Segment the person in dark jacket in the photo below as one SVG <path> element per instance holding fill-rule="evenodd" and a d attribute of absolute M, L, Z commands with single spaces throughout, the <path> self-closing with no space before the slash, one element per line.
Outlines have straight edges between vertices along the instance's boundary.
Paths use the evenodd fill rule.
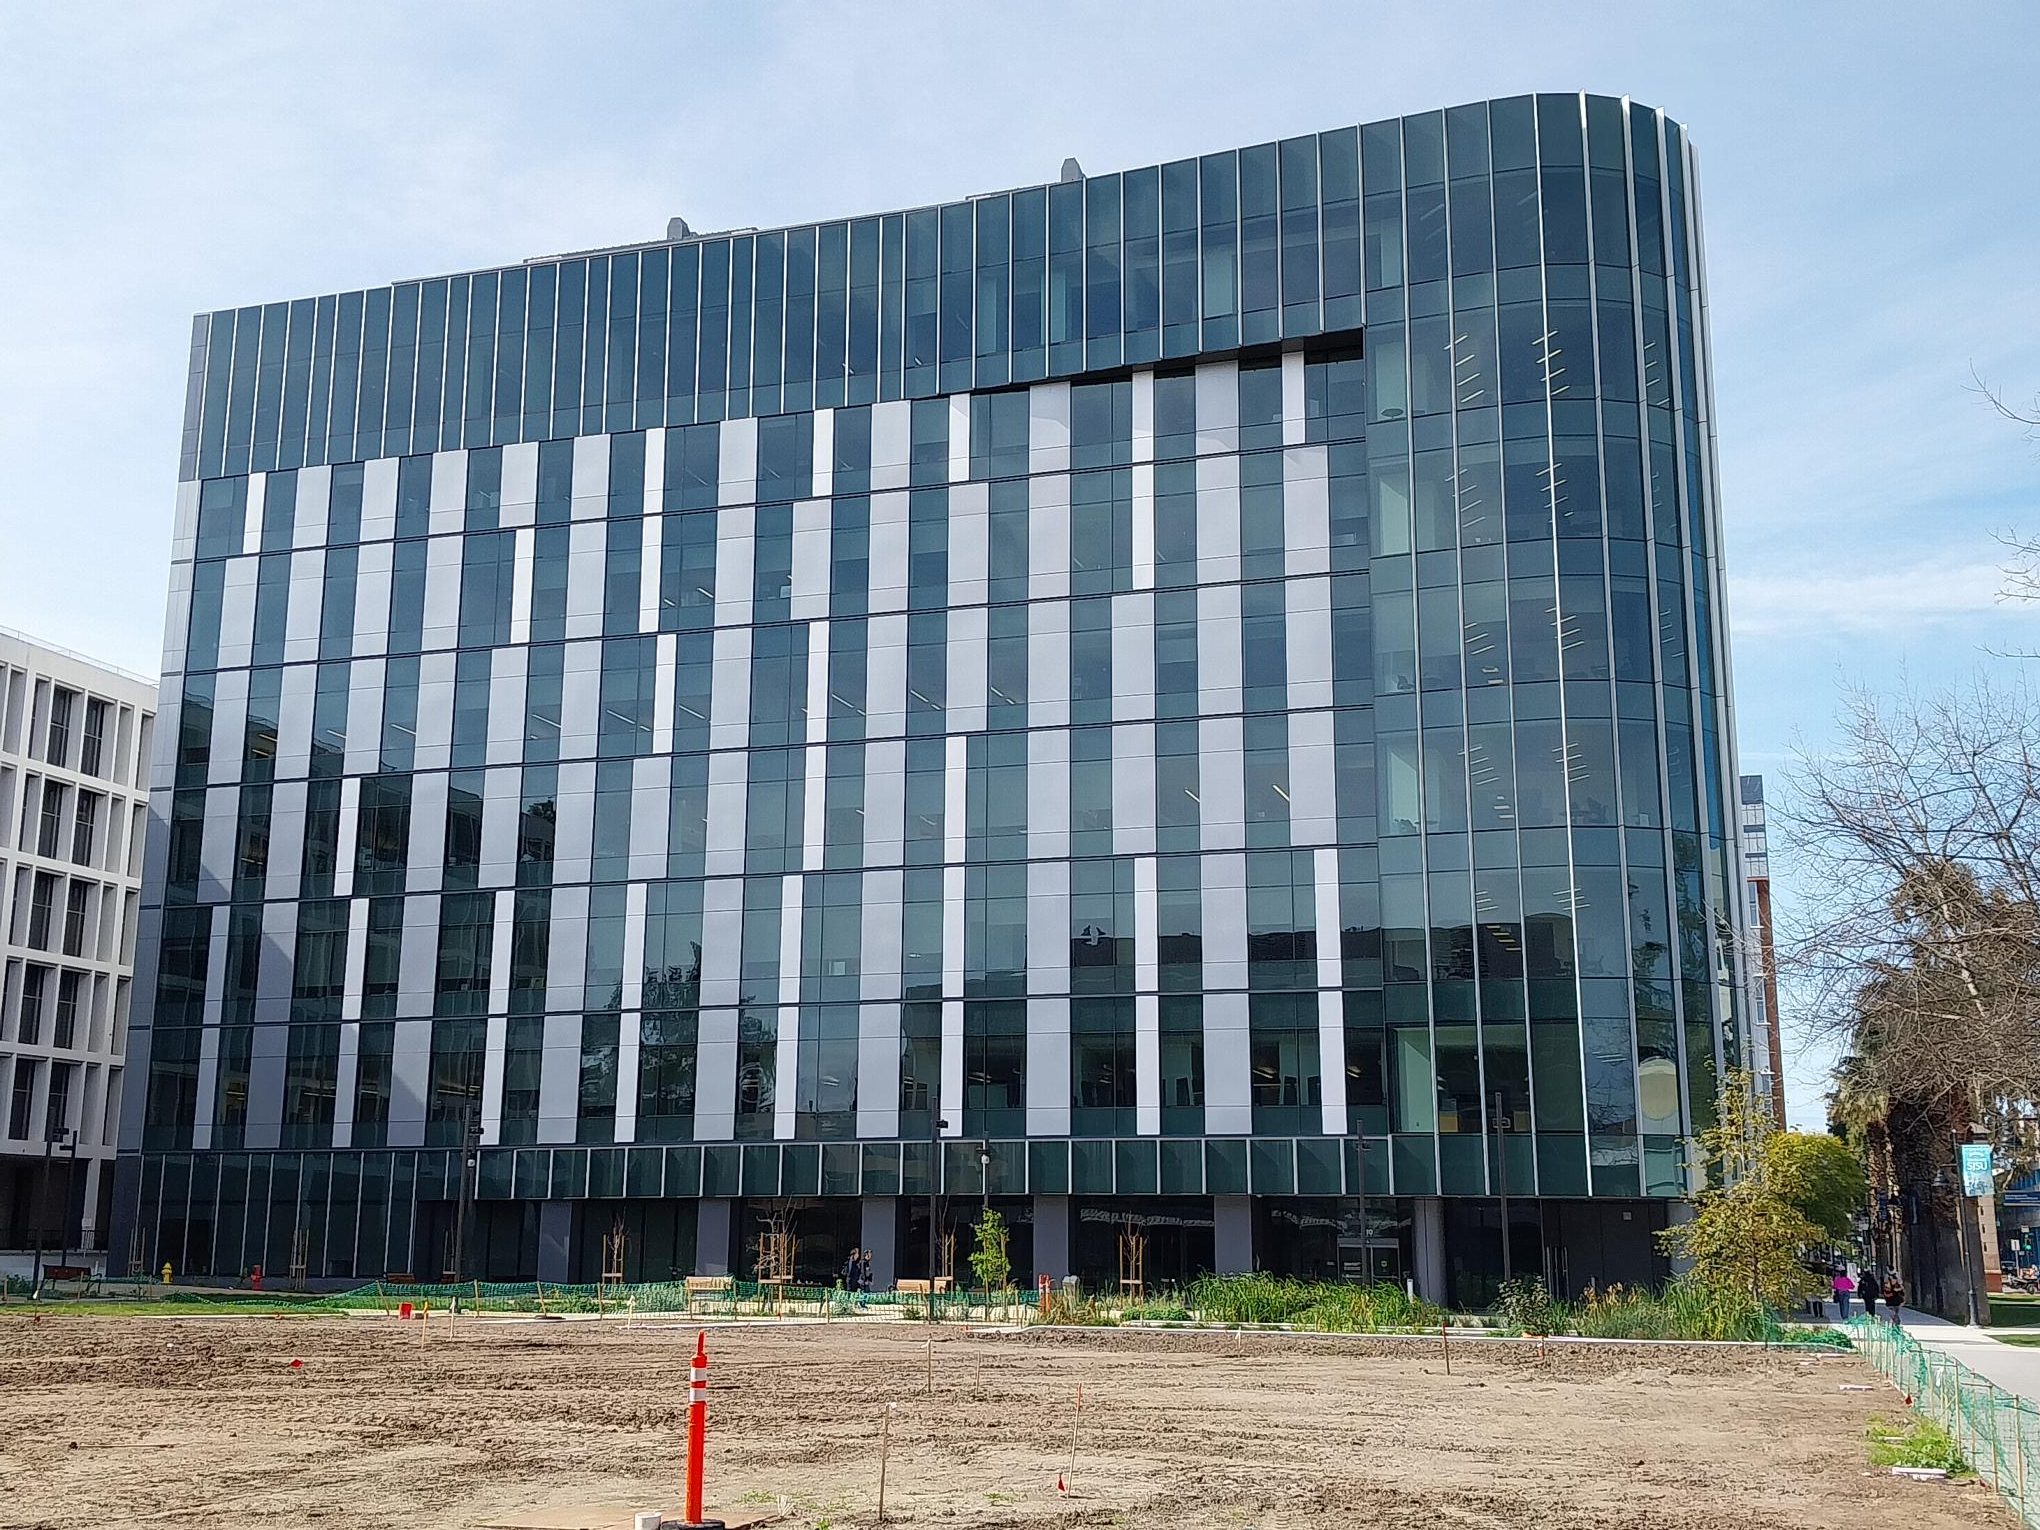
<path fill-rule="evenodd" d="M 1875 1319 L 1881 1284 L 1874 1266 L 1866 1264 L 1860 1268 L 1857 1280 L 1857 1292 L 1862 1304 L 1866 1318 Z"/>
<path fill-rule="evenodd" d="M 850 1252 L 842 1272 L 842 1285 L 847 1292 L 856 1293 L 863 1289 L 862 1280 L 864 1266 L 860 1264 L 860 1249 L 853 1248 Z"/>
<path fill-rule="evenodd" d="M 859 1265 L 859 1289 L 866 1292 L 874 1290 L 874 1282 L 872 1264 L 868 1251 L 862 1255 Z"/>
<path fill-rule="evenodd" d="M 1882 1294 L 1886 1306 L 1888 1320 L 1894 1327 L 1901 1326 L 1900 1311 L 1905 1301 L 1905 1289 L 1898 1275 L 1894 1270 L 1887 1278 L 1884 1284 Z"/>

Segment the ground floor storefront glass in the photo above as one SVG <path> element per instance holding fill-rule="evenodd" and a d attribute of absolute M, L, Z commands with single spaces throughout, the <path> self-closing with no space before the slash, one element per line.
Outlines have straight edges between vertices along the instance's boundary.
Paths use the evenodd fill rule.
<path fill-rule="evenodd" d="M 179 1278 L 235 1283 L 260 1266 L 273 1284 L 301 1270 L 307 1285 L 332 1287 L 391 1277 L 592 1283 L 613 1272 L 636 1284 L 723 1273 L 754 1280 L 765 1262 L 788 1261 L 797 1284 L 835 1284 L 857 1249 L 880 1289 L 936 1273 L 971 1286 L 974 1226 L 988 1207 L 1005 1221 L 1011 1277 L 1017 1285 L 1075 1276 L 1087 1292 L 1163 1294 L 1207 1273 L 1263 1272 L 1295 1279 L 1410 1282 L 1424 1296 L 1467 1310 L 1489 1305 L 1507 1276 L 1540 1276 L 1554 1292 L 1660 1282 L 1671 1273 L 1658 1241 L 1677 1203 L 1666 1200 L 1266 1194 L 1084 1194 L 1055 1176 L 1044 1191 L 1021 1193 L 973 1143 L 945 1164 L 931 1251 L 928 1161 L 882 1164 L 877 1172 L 830 1174 L 827 1161 L 766 1158 L 747 1145 L 720 1165 L 700 1149 L 484 1151 L 470 1180 L 465 1256 L 460 1250 L 460 1155 L 450 1151 L 170 1154 L 123 1158 L 119 1193 L 134 1234 L 121 1245 L 133 1270 L 153 1273 L 168 1262 Z"/>

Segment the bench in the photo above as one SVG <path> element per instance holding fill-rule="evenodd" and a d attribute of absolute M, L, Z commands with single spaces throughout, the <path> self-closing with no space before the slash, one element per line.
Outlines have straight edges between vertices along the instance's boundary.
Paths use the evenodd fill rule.
<path fill-rule="evenodd" d="M 696 1275 L 686 1277 L 683 1281 L 687 1307 L 691 1313 L 693 1301 L 697 1295 L 706 1296 L 726 1296 L 732 1293 L 735 1279 L 729 1275 Z"/>
<path fill-rule="evenodd" d="M 900 1279 L 895 1282 L 895 1290 L 898 1295 L 924 1296 L 928 1295 L 930 1283 L 927 1279 L 914 1278 L 912 1279 Z M 935 1294 L 948 1294 L 952 1288 L 951 1277 L 936 1277 L 934 1284 Z"/>

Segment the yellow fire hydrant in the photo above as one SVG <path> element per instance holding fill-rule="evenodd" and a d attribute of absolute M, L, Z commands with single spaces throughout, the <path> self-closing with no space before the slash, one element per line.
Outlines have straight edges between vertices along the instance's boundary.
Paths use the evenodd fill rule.
<path fill-rule="evenodd" d="M 166 1260 L 162 1267 L 161 1274 L 161 1283 L 167 1286 L 172 1283 L 172 1263 Z"/>

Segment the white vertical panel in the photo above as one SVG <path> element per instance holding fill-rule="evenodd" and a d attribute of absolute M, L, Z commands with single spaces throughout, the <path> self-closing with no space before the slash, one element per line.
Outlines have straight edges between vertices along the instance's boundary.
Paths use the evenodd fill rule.
<path fill-rule="evenodd" d="M 738 751 L 720 751 L 709 755 L 706 838 L 704 861 L 706 876 L 738 876 L 743 872 L 747 792 L 746 755 Z"/>
<path fill-rule="evenodd" d="M 1067 473 L 1070 463 L 1071 390 L 1068 382 L 1052 382 L 1034 385 L 1029 391 L 1030 425 L 1030 471 L 1039 480 L 1039 475 Z"/>
<path fill-rule="evenodd" d="M 365 983 L 369 903 L 366 899 L 353 901 L 349 906 L 348 939 L 344 971 L 344 989 L 341 1001 L 341 1019 L 349 1021 L 360 1019 L 362 993 Z"/>
<path fill-rule="evenodd" d="M 1343 1010 L 1343 994 L 1335 988 L 1318 992 L 1318 1016 L 1321 1089 L 1321 1129 L 1326 1135 L 1347 1136 L 1348 1115 L 1346 1103 Z"/>
<path fill-rule="evenodd" d="M 1238 457 L 1228 456 L 1200 458 L 1196 464 L 1196 524 L 1198 580 L 1203 583 L 1236 581 L 1240 576 L 1241 526 Z"/>
<path fill-rule="evenodd" d="M 811 492 L 817 498 L 825 501 L 833 494 L 833 437 L 834 409 L 820 408 L 813 412 L 812 458 L 812 479 Z"/>
<path fill-rule="evenodd" d="M 1238 451 L 1238 365 L 1227 361 L 1198 366 L 1195 376 L 1196 439 L 1199 456 L 1217 453 L 1229 454 Z"/>
<path fill-rule="evenodd" d="M 489 732 L 485 761 L 492 766 L 517 765 L 523 758 L 529 650 L 523 646 L 496 649 L 491 658 Z"/>
<path fill-rule="evenodd" d="M 874 492 L 870 499 L 869 526 L 869 610 L 873 615 L 906 610 L 909 542 L 908 496 L 904 491 Z"/>
<path fill-rule="evenodd" d="M 1071 518 L 1071 488 L 1066 472 L 1042 476 L 1038 473 L 1029 483 L 1029 595 L 1036 600 L 1065 598 L 1070 594 Z"/>
<path fill-rule="evenodd" d="M 980 733 L 986 728 L 988 640 L 988 608 L 982 605 L 950 609 L 948 614 L 946 636 L 946 688 L 947 726 L 956 733 Z"/>
<path fill-rule="evenodd" d="M 330 520 L 330 504 L 331 466 L 323 465 L 299 469 L 297 500 L 292 546 L 297 549 L 323 548 L 327 540 Z M 198 485 L 187 486 L 196 492 Z"/>
<path fill-rule="evenodd" d="M 254 555 L 261 551 L 262 531 L 265 499 L 266 473 L 252 472 L 247 475 L 242 548 L 243 555 Z"/>
<path fill-rule="evenodd" d="M 829 611 L 831 540 L 830 503 L 823 498 L 797 501 L 793 508 L 793 517 L 789 611 L 792 619 L 813 621 L 827 616 Z"/>
<path fill-rule="evenodd" d="M 1305 359 L 1302 351 L 1288 351 L 1281 357 L 1283 445 L 1288 446 L 1302 445 L 1306 433 L 1306 392 Z"/>
<path fill-rule="evenodd" d="M 604 623 L 607 521 L 576 521 L 570 528 L 565 632 L 568 638 L 600 636 Z"/>
<path fill-rule="evenodd" d="M 643 519 L 641 544 L 640 607 L 637 630 L 641 633 L 657 633 L 661 625 L 663 530 L 663 516 L 650 514 Z"/>
<path fill-rule="evenodd" d="M 949 603 L 952 608 L 986 602 L 989 552 L 988 483 L 980 482 L 956 484 L 949 493 L 949 540 L 948 555 Z"/>
<path fill-rule="evenodd" d="M 715 586 L 715 624 L 719 629 L 751 622 L 755 555 L 755 507 L 740 504 L 718 511 Z"/>
<path fill-rule="evenodd" d="M 399 458 L 385 457 L 366 461 L 363 465 L 363 485 L 360 528 L 360 539 L 364 542 L 388 540 L 394 535 L 399 466 Z"/>
<path fill-rule="evenodd" d="M 1327 575 L 1290 578 L 1286 585 L 1285 639 L 1286 649 L 1287 701 L 1291 709 L 1327 708 L 1333 704 L 1331 581 Z"/>
<path fill-rule="evenodd" d="M 725 506 L 755 502 L 756 493 L 757 423 L 755 418 L 743 417 L 722 421 L 719 436 L 719 502 Z"/>
<path fill-rule="evenodd" d="M 806 739 L 815 744 L 827 739 L 829 703 L 830 624 L 826 618 L 811 622 L 808 633 L 808 672 L 806 678 Z"/>
<path fill-rule="evenodd" d="M 610 437 L 605 434 L 579 436 L 574 439 L 571 481 L 571 518 L 575 521 L 598 520 L 606 517 L 610 450 Z"/>
<path fill-rule="evenodd" d="M 1115 725 L 1113 732 L 1112 786 L 1113 790 L 1112 822 L 1114 852 L 1121 855 L 1148 855 L 1155 850 L 1157 776 L 1155 726 L 1150 722 Z"/>
<path fill-rule="evenodd" d="M 1285 571 L 1292 576 L 1329 572 L 1330 566 L 1329 489 L 1329 458 L 1326 446 L 1291 446 L 1284 451 L 1284 504 Z"/>
<path fill-rule="evenodd" d="M 668 755 L 673 749 L 675 718 L 674 676 L 677 665 L 678 634 L 662 631 L 655 641 L 655 684 L 652 752 L 656 755 Z"/>
<path fill-rule="evenodd" d="M 709 730 L 711 747 L 720 750 L 745 748 L 749 740 L 751 630 L 748 626 L 718 628 L 713 635 Z"/>
<path fill-rule="evenodd" d="M 507 444 L 502 448 L 501 501 L 499 525 L 507 529 L 530 527 L 535 519 L 539 454 L 539 444 L 534 441 Z"/>
<path fill-rule="evenodd" d="M 1137 590 L 1148 590 L 1154 587 L 1156 562 L 1155 543 L 1156 518 L 1153 463 L 1148 461 L 1136 461 L 1131 471 L 1131 565 L 1132 587 Z M 1136 437 L 1136 454 L 1141 449 Z"/>
<path fill-rule="evenodd" d="M 1026 1001 L 1026 1125 L 1029 1136 L 1069 1136 L 1071 1129 L 1072 1072 L 1070 1002 L 1066 996 L 1029 997 Z"/>
<path fill-rule="evenodd" d="M 1334 727 L 1334 713 L 1320 710 L 1290 714 L 1289 778 L 1291 841 L 1295 846 L 1331 845 L 1338 837 Z"/>
<path fill-rule="evenodd" d="M 884 1138 L 896 1136 L 899 1130 L 899 1083 L 902 1030 L 901 1006 L 895 1002 L 861 1004 L 859 1015 L 857 1133 L 862 1138 Z"/>
<path fill-rule="evenodd" d="M 535 560 L 535 531 L 528 526 L 514 532 L 514 555 L 510 631 L 510 643 L 520 645 L 529 643 Z"/>
<path fill-rule="evenodd" d="M 1029 858 L 1066 857 L 1069 853 L 1070 795 L 1070 731 L 1062 728 L 1035 729 L 1027 734 L 1027 838 Z"/>
<path fill-rule="evenodd" d="M 337 1150 L 351 1147 L 352 1114 L 358 1083 L 359 1023 L 343 1023 L 340 1028 L 338 1059 L 336 1071 L 333 1134 L 332 1143 Z"/>
<path fill-rule="evenodd" d="M 1034 728 L 1064 728 L 1069 722 L 1070 662 L 1070 608 L 1066 601 L 1035 602 L 1029 609 L 1028 654 L 1028 718 Z"/>
<path fill-rule="evenodd" d="M 1237 583 L 1202 587 L 1198 592 L 1198 674 L 1201 709 L 1208 719 L 1215 714 L 1237 714 L 1242 708 L 1241 596 Z"/>
<path fill-rule="evenodd" d="M 1152 992 L 1142 992 L 1135 999 L 1136 1130 L 1143 1135 L 1158 1135 L 1161 1130 L 1162 1088 L 1159 1058 L 1159 996 Z"/>
<path fill-rule="evenodd" d="M 430 534 L 436 536 L 456 534 L 464 530 L 467 480 L 467 451 L 462 448 L 433 453 L 429 490 L 428 525 Z"/>
<path fill-rule="evenodd" d="M 804 871 L 820 871 L 823 867 L 826 837 L 826 746 L 813 742 L 804 751 L 804 797 L 802 863 Z"/>
<path fill-rule="evenodd" d="M 866 737 L 873 740 L 898 737 L 904 733 L 906 696 L 906 616 L 897 614 L 871 617 L 867 626 Z"/>
<path fill-rule="evenodd" d="M 622 957 L 623 967 L 620 1001 L 623 1011 L 637 1010 L 642 1005 L 647 887 L 644 882 L 634 881 L 626 885 L 626 919 Z"/>
<path fill-rule="evenodd" d="M 1154 596 L 1144 591 L 1113 596 L 1112 657 L 1113 717 L 1118 721 L 1143 720 L 1154 716 L 1155 682 L 1154 658 L 1155 642 Z"/>
<path fill-rule="evenodd" d="M 968 481 L 970 474 L 970 452 L 971 396 L 966 394 L 951 394 L 948 400 L 949 422 L 948 449 L 948 479 L 953 485 Z"/>
<path fill-rule="evenodd" d="M 968 741 L 963 735 L 951 735 L 946 738 L 944 823 L 945 845 L 945 861 L 954 867 L 959 865 L 966 859 L 967 827 Z M 958 973 L 960 982 L 961 966 L 961 949 L 959 936 Z M 956 892 L 956 906 L 960 913 L 962 893 Z"/>
<path fill-rule="evenodd" d="M 614 1129 L 614 1139 L 618 1144 L 635 1143 L 638 1107 L 638 1083 L 641 1059 L 641 1014 L 635 1010 L 624 1012 L 619 1018 L 619 1030 Z"/>
<path fill-rule="evenodd" d="M 871 486 L 874 491 L 874 523 L 877 518 L 876 491 L 904 488 L 908 484 L 911 446 L 911 401 L 900 400 L 877 403 L 871 409 Z"/>

